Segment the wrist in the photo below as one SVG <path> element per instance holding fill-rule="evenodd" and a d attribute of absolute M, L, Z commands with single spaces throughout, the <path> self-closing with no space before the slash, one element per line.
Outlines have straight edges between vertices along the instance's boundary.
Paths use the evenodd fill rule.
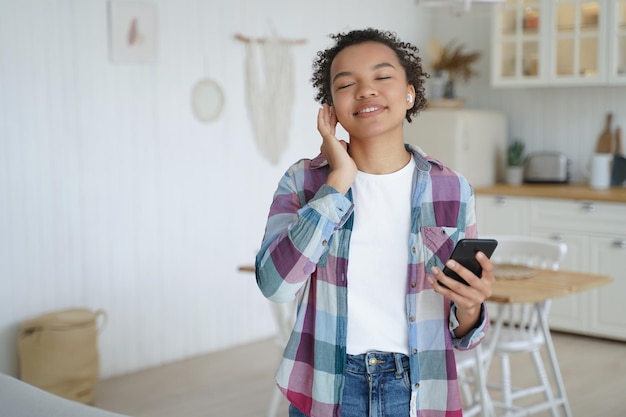
<path fill-rule="evenodd" d="M 480 316 L 481 306 L 474 307 L 467 309 L 462 309 L 457 304 L 456 309 L 456 315 L 459 322 L 463 323 L 472 322 L 476 322 Z"/>
<path fill-rule="evenodd" d="M 326 184 L 332 187 L 342 194 L 345 195 L 352 184 L 355 178 L 350 176 L 343 173 L 343 175 L 341 171 L 333 170 L 328 176 Z"/>

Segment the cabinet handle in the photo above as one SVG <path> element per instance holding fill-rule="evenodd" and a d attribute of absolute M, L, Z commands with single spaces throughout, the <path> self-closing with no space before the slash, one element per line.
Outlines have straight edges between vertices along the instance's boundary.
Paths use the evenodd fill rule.
<path fill-rule="evenodd" d="M 553 240 L 557 242 L 564 242 L 564 240 L 565 240 L 563 235 L 559 233 L 554 233 L 550 235 L 549 239 Z"/>
<path fill-rule="evenodd" d="M 622 239 L 620 240 L 615 240 L 612 244 L 613 247 L 622 249 L 626 249 L 626 239 Z"/>
<path fill-rule="evenodd" d="M 503 206 L 507 204 L 507 200 L 506 197 L 502 196 L 496 196 L 495 199 L 495 204 L 499 206 Z"/>
<path fill-rule="evenodd" d="M 594 203 L 592 202 L 583 202 L 582 205 L 582 210 L 589 213 L 594 212 L 596 209 L 596 207 Z"/>

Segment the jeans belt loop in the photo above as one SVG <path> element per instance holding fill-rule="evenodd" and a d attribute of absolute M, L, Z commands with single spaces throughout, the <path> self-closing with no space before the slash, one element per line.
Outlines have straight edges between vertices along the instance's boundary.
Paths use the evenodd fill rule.
<path fill-rule="evenodd" d="M 396 368 L 396 377 L 399 378 L 403 376 L 404 370 L 402 358 L 403 355 L 399 353 L 394 353 Z"/>

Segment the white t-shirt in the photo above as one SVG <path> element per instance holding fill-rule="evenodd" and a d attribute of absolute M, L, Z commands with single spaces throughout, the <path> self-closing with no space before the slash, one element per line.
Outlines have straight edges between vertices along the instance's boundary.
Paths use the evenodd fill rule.
<path fill-rule="evenodd" d="M 359 171 L 352 186 L 354 205 L 354 221 L 350 244 L 350 252 L 348 264 L 348 297 L 347 354 L 358 355 L 370 350 L 375 350 L 408 354 L 408 328 L 406 310 L 408 249 L 411 220 L 411 192 L 415 163 L 412 157 L 410 162 L 402 169 L 393 173 L 381 175 L 368 174 Z"/>

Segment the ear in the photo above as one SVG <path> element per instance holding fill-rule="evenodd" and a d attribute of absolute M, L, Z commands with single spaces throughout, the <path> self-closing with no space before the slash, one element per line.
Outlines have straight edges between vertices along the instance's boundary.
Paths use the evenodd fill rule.
<path fill-rule="evenodd" d="M 415 104 L 417 98 L 416 95 L 415 89 L 413 85 L 408 85 L 407 88 L 407 96 L 408 98 L 410 94 L 411 100 L 407 100 L 407 109 L 411 109 Z"/>

